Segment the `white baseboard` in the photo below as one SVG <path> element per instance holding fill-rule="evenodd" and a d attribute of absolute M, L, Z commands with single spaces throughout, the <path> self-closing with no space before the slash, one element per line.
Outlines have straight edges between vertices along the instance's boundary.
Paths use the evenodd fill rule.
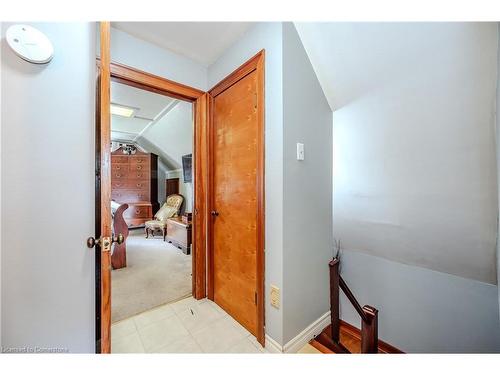
<path fill-rule="evenodd" d="M 269 336 L 266 333 L 265 338 L 265 349 L 269 351 L 271 353 L 283 353 L 283 347 L 277 342 Z"/>
<path fill-rule="evenodd" d="M 316 336 L 320 334 L 325 327 L 330 323 L 330 312 L 328 311 L 319 318 L 314 322 L 307 327 L 295 337 L 285 344 L 283 348 L 283 352 L 288 353 L 296 353 L 304 346 Z"/>
<path fill-rule="evenodd" d="M 330 324 L 330 312 L 328 311 L 315 321 L 312 323 L 296 336 L 283 346 L 267 335 L 265 336 L 266 342 L 265 342 L 267 350 L 272 353 L 296 353 L 304 346 L 316 336 L 320 334 L 324 328 Z"/>

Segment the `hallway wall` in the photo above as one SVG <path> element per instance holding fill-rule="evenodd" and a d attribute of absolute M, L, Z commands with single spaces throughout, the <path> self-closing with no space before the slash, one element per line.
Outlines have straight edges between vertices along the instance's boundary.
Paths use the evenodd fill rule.
<path fill-rule="evenodd" d="M 283 240 L 283 342 L 287 343 L 329 310 L 329 284 L 328 263 L 332 256 L 332 142 L 332 113 L 293 23 L 283 23 L 283 115 L 284 143 Z M 305 160 L 299 162 L 296 158 L 296 142 L 304 143 Z"/>
<path fill-rule="evenodd" d="M 207 90 L 207 68 L 198 63 L 152 44 L 112 27 L 111 30 L 111 61 L 119 63 L 187 85 L 203 90 Z"/>
<path fill-rule="evenodd" d="M 410 265 L 403 264 L 359 252 L 345 250 L 342 255 L 342 264 L 341 271 L 344 278 L 360 303 L 371 305 L 379 309 L 379 338 L 406 352 L 413 353 L 481 353 L 500 352 L 500 326 L 498 318 L 497 286 Z M 360 316 L 341 292 L 341 319 L 359 328 L 361 324 Z"/>
<path fill-rule="evenodd" d="M 342 262 L 347 282 L 363 304 L 370 303 L 380 310 L 380 337 L 406 351 L 500 351 L 500 330 L 498 314 L 496 241 L 498 208 L 497 175 L 495 152 L 495 105 L 496 99 L 498 29 L 495 23 L 327 23 L 300 25 L 299 31 L 334 112 L 334 236 L 342 241 L 345 254 Z M 343 302 L 341 316 L 359 327 L 360 321 Z M 410 311 L 417 315 L 418 324 L 407 323 Z M 425 327 L 419 316 L 426 317 L 428 323 Z M 450 296 L 461 299 L 454 302 Z"/>
<path fill-rule="evenodd" d="M 498 23 L 497 28 L 498 41 L 497 60 L 497 75 L 496 98 L 496 109 L 495 113 L 496 121 L 496 127 L 495 131 L 496 135 L 496 160 L 497 182 L 498 211 L 500 213 L 500 117 L 499 113 L 500 109 L 500 23 Z M 499 320 L 500 318 L 500 243 L 499 239 L 500 229 L 500 220 L 497 220 L 496 252 L 497 268 L 497 282 L 498 292 L 499 314 Z"/>
<path fill-rule="evenodd" d="M 54 46 L 54 58 L 49 64 L 35 65 L 22 60 L 9 49 L 3 36 L 10 23 L 2 23 L 1 85 L 1 249 L 1 323 L 2 345 L 4 349 L 11 348 L 50 348 L 73 352 L 95 353 L 95 266 L 94 251 L 86 248 L 86 238 L 94 233 L 95 172 L 94 167 L 95 76 L 95 23 L 48 23 L 32 24 L 48 36 Z"/>

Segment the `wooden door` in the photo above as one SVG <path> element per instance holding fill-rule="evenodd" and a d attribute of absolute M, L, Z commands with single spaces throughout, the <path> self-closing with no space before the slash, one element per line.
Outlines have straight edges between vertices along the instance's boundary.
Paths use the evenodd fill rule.
<path fill-rule="evenodd" d="M 111 163 L 110 130 L 110 22 L 100 22 L 100 58 L 97 95 L 96 152 L 96 238 L 111 238 L 112 234 L 111 225 Z M 96 264 L 100 267 L 96 269 L 99 290 L 96 306 L 96 327 L 97 351 L 103 353 L 110 353 L 111 349 L 111 257 L 110 246 L 102 246 L 96 245 Z"/>
<path fill-rule="evenodd" d="M 262 97 L 260 77 L 261 72 L 255 68 L 219 93 L 214 94 L 212 105 L 212 221 L 211 232 L 213 300 L 263 343 L 263 228 L 263 160 L 262 107 Z"/>

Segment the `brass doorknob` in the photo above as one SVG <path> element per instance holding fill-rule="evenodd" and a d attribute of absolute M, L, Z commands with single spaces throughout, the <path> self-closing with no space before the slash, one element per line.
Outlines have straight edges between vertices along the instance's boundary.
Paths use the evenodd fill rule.
<path fill-rule="evenodd" d="M 122 244 L 125 240 L 124 236 L 121 233 L 116 236 L 111 237 L 111 243 L 109 243 L 110 238 L 109 237 L 105 237 L 104 239 L 104 243 L 105 247 L 109 246 L 109 248 L 112 243 Z M 97 243 L 100 247 L 103 242 L 103 238 L 102 237 L 96 240 L 94 237 L 89 237 L 87 240 L 87 247 L 89 248 L 93 248 Z"/>
<path fill-rule="evenodd" d="M 211 215 L 214 216 L 219 216 L 219 212 L 214 210 L 212 212 L 211 210 Z"/>
<path fill-rule="evenodd" d="M 94 237 L 89 237 L 87 240 L 87 247 L 89 248 L 93 248 L 97 242 Z"/>
<path fill-rule="evenodd" d="M 125 240 L 124 236 L 120 233 L 121 234 L 117 234 L 119 235 L 117 236 L 112 237 L 112 243 L 122 244 Z"/>

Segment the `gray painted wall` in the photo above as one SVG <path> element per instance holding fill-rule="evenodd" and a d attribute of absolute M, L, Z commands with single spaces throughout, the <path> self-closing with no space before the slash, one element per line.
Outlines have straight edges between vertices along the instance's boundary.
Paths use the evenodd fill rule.
<path fill-rule="evenodd" d="M 498 45 L 497 56 L 497 79 L 496 102 L 496 130 L 495 128 L 496 136 L 496 147 L 497 165 L 497 193 L 499 198 L 498 201 L 498 212 L 500 211 L 500 117 L 499 113 L 500 107 L 500 22 L 497 26 Z M 497 225 L 496 248 L 497 272 L 498 299 L 499 305 L 499 320 L 500 318 L 500 285 L 498 285 L 500 280 L 500 243 L 499 239 L 500 227 L 500 221 L 498 218 L 498 214 L 497 212 Z"/>
<path fill-rule="evenodd" d="M 497 205 L 494 121 L 496 94 L 497 45 L 497 25 L 493 23 L 316 23 L 304 25 L 314 30 L 313 35 L 304 35 L 306 48 L 311 44 L 310 55 L 334 111 L 335 143 L 335 203 L 334 234 L 342 239 L 346 249 L 360 251 L 404 263 L 496 284 L 496 255 Z"/>
<path fill-rule="evenodd" d="M 207 68 L 189 59 L 132 36 L 124 32 L 111 27 L 111 58 L 113 62 L 118 62 L 144 71 L 153 74 L 203 90 L 207 90 Z"/>
<path fill-rule="evenodd" d="M 94 233 L 94 159 L 95 27 L 94 23 L 33 24 L 48 35 L 54 46 L 55 56 L 48 65 L 33 65 L 15 56 L 2 37 L 1 75 L 1 190 L 1 244 L 2 252 L 1 267 L 2 347 L 38 347 L 67 349 L 71 352 L 95 352 L 94 303 L 94 251 L 86 248 L 86 238 Z M 10 24 L 3 23 L 2 36 Z"/>
<path fill-rule="evenodd" d="M 328 23 L 303 25 L 301 35 L 325 91 L 334 109 L 334 235 L 341 239 L 346 249 L 342 262 L 342 273 L 362 304 L 371 304 L 380 310 L 380 337 L 407 352 L 458 352 L 499 351 L 498 297 L 496 283 L 495 239 L 497 231 L 498 198 L 494 135 L 497 70 L 497 25 L 485 23 L 382 24 L 374 23 Z M 359 326 L 359 318 L 343 299 L 341 318 Z"/>
<path fill-rule="evenodd" d="M 283 120 L 284 138 L 283 245 L 283 342 L 288 342 L 313 322 L 329 310 L 329 292 L 328 263 L 332 255 L 332 113 L 293 23 L 283 23 Z M 296 160 L 296 142 L 305 143 L 305 161 Z"/>
<path fill-rule="evenodd" d="M 266 251 L 265 258 L 265 294 L 266 334 L 279 343 L 283 343 L 283 320 L 282 311 L 271 307 L 268 299 L 270 283 L 282 288 L 283 274 L 283 113 L 282 70 L 282 23 L 259 23 L 254 26 L 234 45 L 208 69 L 208 86 L 212 87 L 242 64 L 261 50 L 265 48 L 265 153 L 265 194 L 266 198 L 265 217 L 265 229 L 266 233 L 265 244 Z"/>
<path fill-rule="evenodd" d="M 1 216 L 2 208 L 2 201 L 1 197 L 2 191 L 2 171 L 1 160 L 0 162 L 0 349 L 2 346 L 2 299 L 1 295 L 2 291 L 2 248 L 2 229 L 1 231 L 2 225 L 2 214 Z M 0 155 L 2 155 L 2 125 L 2 120 L 0 116 Z M 0 30 L 1 34 L 0 35 L 3 40 L 3 24 L 4 23 L 0 22 Z M 2 108 L 1 104 L 2 94 L 1 86 L 0 89 L 0 112 Z M 2 57 L 2 52 L 3 48 L 0 48 L 0 61 Z M 1 74 L 1 64 L 0 66 L 0 76 Z M 0 86 L 1 84 L 1 75 L 0 77 Z"/>
<path fill-rule="evenodd" d="M 341 261 L 341 273 L 358 300 L 362 305 L 367 304 L 379 308 L 379 338 L 406 352 L 417 353 L 461 353 L 500 352 L 500 326 L 498 318 L 497 286 L 427 269 L 403 264 L 358 252 L 343 251 Z M 359 328 L 361 319 L 341 292 L 341 318 Z"/>

